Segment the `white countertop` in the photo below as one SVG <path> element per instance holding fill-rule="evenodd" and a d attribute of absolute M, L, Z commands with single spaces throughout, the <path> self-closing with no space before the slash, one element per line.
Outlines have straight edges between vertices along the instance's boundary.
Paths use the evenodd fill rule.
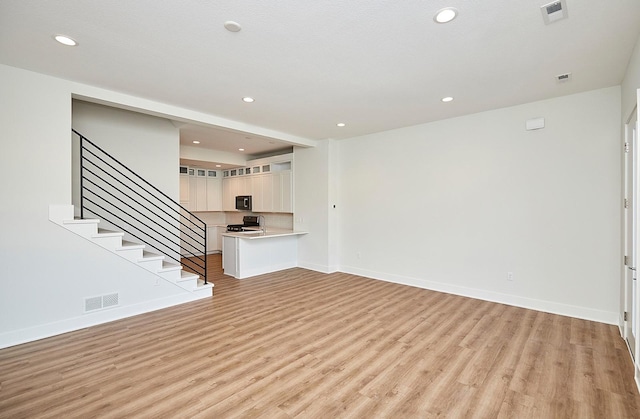
<path fill-rule="evenodd" d="M 222 236 L 242 238 L 245 239 L 263 239 L 275 237 L 291 236 L 296 235 L 303 235 L 309 232 L 272 228 L 267 228 L 267 230 L 264 234 L 261 230 L 254 231 L 234 232 L 228 232 L 222 233 Z"/>

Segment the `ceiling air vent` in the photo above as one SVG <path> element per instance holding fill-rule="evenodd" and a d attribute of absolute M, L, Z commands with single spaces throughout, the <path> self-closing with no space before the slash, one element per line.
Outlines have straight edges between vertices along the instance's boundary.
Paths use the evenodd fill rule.
<path fill-rule="evenodd" d="M 547 25 L 557 21 L 568 17 L 566 5 L 566 0 L 558 0 L 560 1 L 555 1 L 542 6 L 541 7 L 542 16 L 544 21 Z"/>

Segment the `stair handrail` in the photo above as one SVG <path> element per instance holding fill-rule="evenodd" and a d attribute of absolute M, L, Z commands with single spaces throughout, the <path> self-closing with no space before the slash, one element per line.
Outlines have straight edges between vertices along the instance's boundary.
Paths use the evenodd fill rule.
<path fill-rule="evenodd" d="M 207 240 L 206 223 L 178 202 L 73 128 L 72 132 L 80 137 L 80 217 L 85 219 L 85 211 L 95 215 L 174 260 L 186 268 L 203 277 L 204 283 L 207 284 Z M 140 237 L 150 233 L 134 226 L 132 221 L 128 221 L 86 196 L 85 192 L 90 193 L 116 209 L 131 219 L 143 225 L 153 232 L 154 237 L 162 236 L 177 248 L 174 248 L 158 239 L 155 245 Z M 85 151 L 133 184 L 146 194 L 173 211 L 173 215 L 141 193 L 125 183 L 94 160 L 85 155 Z M 117 193 L 122 195 L 147 211 L 146 215 L 124 200 L 99 185 L 86 175 L 85 170 Z M 149 204 L 145 205 L 126 191 L 85 166 L 87 162 Z M 106 160 L 90 149 L 84 144 L 88 144 L 106 156 Z M 121 204 L 145 220 L 141 220 L 117 205 Z M 106 213 L 90 209 L 85 200 L 99 208 Z M 97 189 L 109 195 L 115 202 L 98 193 Z M 166 253 L 175 252 L 178 247 L 179 257 L 174 257 Z M 121 221 L 125 226 L 104 214 L 107 213 Z M 181 226 L 177 234 L 171 232 L 177 225 Z M 156 213 L 155 208 L 169 217 L 169 222 L 162 214 Z M 167 237 L 165 233 L 177 237 L 178 241 Z M 153 220 L 149 215 L 161 219 L 163 223 Z M 96 189 L 87 187 L 85 181 L 92 184 Z M 157 246 L 163 246 L 171 251 L 163 251 Z M 154 224 L 156 228 L 149 226 L 148 223 Z M 155 229 L 165 230 L 164 234 Z M 141 181 L 142 185 L 134 179 Z M 128 175 L 133 175 L 133 179 Z"/>

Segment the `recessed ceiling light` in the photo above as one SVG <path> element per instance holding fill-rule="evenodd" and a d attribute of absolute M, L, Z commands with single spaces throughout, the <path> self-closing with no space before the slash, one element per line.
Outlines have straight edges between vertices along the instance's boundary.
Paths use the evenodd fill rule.
<path fill-rule="evenodd" d="M 56 41 L 62 44 L 69 46 L 77 46 L 78 44 L 75 40 L 67 36 L 63 35 L 55 35 L 54 38 Z"/>
<path fill-rule="evenodd" d="M 200 141 L 195 140 L 194 139 L 193 144 L 200 144 Z"/>
<path fill-rule="evenodd" d="M 246 149 L 242 148 L 237 149 L 242 152 L 245 151 L 245 150 Z"/>
<path fill-rule="evenodd" d="M 344 123 L 337 123 L 337 126 L 340 127 L 344 127 L 347 125 Z"/>
<path fill-rule="evenodd" d="M 226 21 L 224 24 L 224 26 L 228 31 L 233 32 L 239 32 L 241 29 L 241 27 L 237 22 L 233 21 Z"/>
<path fill-rule="evenodd" d="M 449 102 L 453 101 L 454 98 L 452 97 L 444 97 L 440 100 L 443 102 Z"/>
<path fill-rule="evenodd" d="M 458 12 L 457 9 L 450 7 L 439 10 L 434 17 L 434 21 L 438 23 L 447 23 L 451 21 L 456 17 Z"/>
<path fill-rule="evenodd" d="M 215 166 L 216 168 L 220 168 L 222 166 L 220 164 L 216 164 Z"/>
<path fill-rule="evenodd" d="M 254 99 L 250 97 L 243 97 L 242 100 L 247 103 L 251 103 L 254 102 Z"/>

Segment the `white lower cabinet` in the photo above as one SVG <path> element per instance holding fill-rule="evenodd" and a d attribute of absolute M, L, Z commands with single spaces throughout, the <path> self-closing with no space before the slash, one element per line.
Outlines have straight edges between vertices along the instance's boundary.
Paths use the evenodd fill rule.
<path fill-rule="evenodd" d="M 298 235 L 289 235 L 268 237 L 252 239 L 247 237 L 237 237 L 224 235 L 222 259 L 224 274 L 240 279 L 291 268 L 298 265 Z"/>

